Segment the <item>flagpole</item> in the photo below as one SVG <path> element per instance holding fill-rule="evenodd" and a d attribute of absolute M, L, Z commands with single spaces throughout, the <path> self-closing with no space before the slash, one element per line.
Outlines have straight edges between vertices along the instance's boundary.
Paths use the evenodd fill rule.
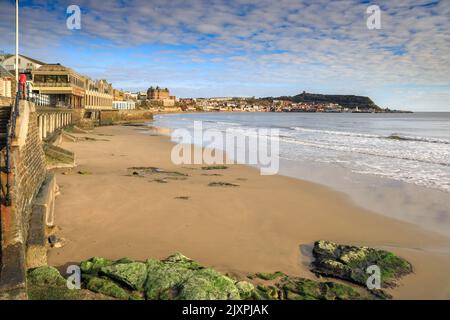
<path fill-rule="evenodd" d="M 15 60 L 15 66 L 16 64 L 15 72 L 16 82 L 18 86 L 19 80 L 19 0 L 16 0 L 16 20 L 15 18 L 16 24 L 16 31 L 15 29 L 16 41 Z"/>

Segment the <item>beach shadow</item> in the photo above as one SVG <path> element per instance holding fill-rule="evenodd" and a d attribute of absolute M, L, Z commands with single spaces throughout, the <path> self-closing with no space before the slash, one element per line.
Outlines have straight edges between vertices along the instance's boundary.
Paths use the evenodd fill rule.
<path fill-rule="evenodd" d="M 300 264 L 308 268 L 310 267 L 314 259 L 313 253 L 313 248 L 314 246 L 310 244 L 303 244 L 299 246 L 299 250 L 301 255 Z"/>
<path fill-rule="evenodd" d="M 66 264 L 58 266 L 55 266 L 55 267 L 60 273 L 64 278 L 66 278 L 72 274 L 67 273 L 68 267 L 71 266 L 75 265 L 78 266 L 80 265 L 80 262 L 67 262 Z"/>

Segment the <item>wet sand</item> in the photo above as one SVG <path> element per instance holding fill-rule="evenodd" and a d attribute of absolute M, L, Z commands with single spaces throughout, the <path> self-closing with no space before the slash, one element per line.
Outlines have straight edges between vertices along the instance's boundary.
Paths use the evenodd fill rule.
<path fill-rule="evenodd" d="M 99 141 L 64 142 L 61 146 L 75 152 L 78 166 L 72 170 L 57 169 L 57 180 L 61 193 L 56 202 L 56 224 L 62 229 L 58 234 L 68 241 L 63 248 L 50 250 L 49 264 L 59 266 L 96 256 L 114 259 L 127 256 L 134 259 L 163 258 L 177 251 L 206 265 L 239 277 L 252 272 L 282 271 L 292 275 L 315 278 L 308 270 L 310 247 L 315 240 L 324 239 L 346 244 L 366 245 L 389 250 L 407 259 L 413 264 L 415 272 L 401 280 L 399 287 L 391 291 L 395 298 L 450 299 L 450 249 L 450 239 L 410 224 L 374 213 L 356 206 L 346 195 L 317 184 L 283 176 L 261 176 L 257 169 L 241 165 L 232 165 L 226 170 L 202 170 L 200 165 L 175 166 L 169 157 L 173 145 L 166 136 L 145 134 L 145 128 L 116 126 L 97 128 L 90 134 L 77 134 L 77 136 L 95 138 Z M 165 178 L 162 174 L 139 176 L 130 174 L 129 167 L 155 167 L 188 175 L 167 179 L 165 184 L 157 181 Z M 210 182 L 224 182 L 239 185 L 234 187 L 210 187 Z"/>

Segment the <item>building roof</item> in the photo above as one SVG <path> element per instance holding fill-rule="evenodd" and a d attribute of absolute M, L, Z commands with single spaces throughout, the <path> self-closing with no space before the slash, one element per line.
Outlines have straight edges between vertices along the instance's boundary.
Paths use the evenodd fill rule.
<path fill-rule="evenodd" d="M 0 77 L 12 77 L 14 78 L 15 76 L 5 69 L 5 68 L 0 65 Z"/>
<path fill-rule="evenodd" d="M 42 65 L 45 65 L 46 63 L 36 59 L 23 55 L 19 54 L 19 57 L 21 57 L 29 60 L 34 63 Z M 15 55 L 11 54 L 5 54 L 4 57 L 4 59 L 7 59 Z"/>

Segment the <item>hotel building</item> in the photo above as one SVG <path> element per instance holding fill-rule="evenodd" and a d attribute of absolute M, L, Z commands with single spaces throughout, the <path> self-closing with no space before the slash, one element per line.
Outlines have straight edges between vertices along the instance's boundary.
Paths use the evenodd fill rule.
<path fill-rule="evenodd" d="M 33 71 L 32 70 L 33 80 L 33 92 L 41 94 L 48 95 L 52 106 L 70 108 L 76 109 L 84 107 L 86 90 L 85 88 L 86 78 L 67 67 L 57 64 L 46 64 Z"/>
<path fill-rule="evenodd" d="M 174 96 L 170 96 L 170 92 L 169 89 L 165 88 L 163 89 L 159 87 L 153 88 L 155 87 L 150 87 L 147 92 L 147 99 L 151 101 L 155 101 L 162 102 L 163 106 L 166 107 L 172 107 L 174 106 L 176 101 L 176 97 Z"/>

